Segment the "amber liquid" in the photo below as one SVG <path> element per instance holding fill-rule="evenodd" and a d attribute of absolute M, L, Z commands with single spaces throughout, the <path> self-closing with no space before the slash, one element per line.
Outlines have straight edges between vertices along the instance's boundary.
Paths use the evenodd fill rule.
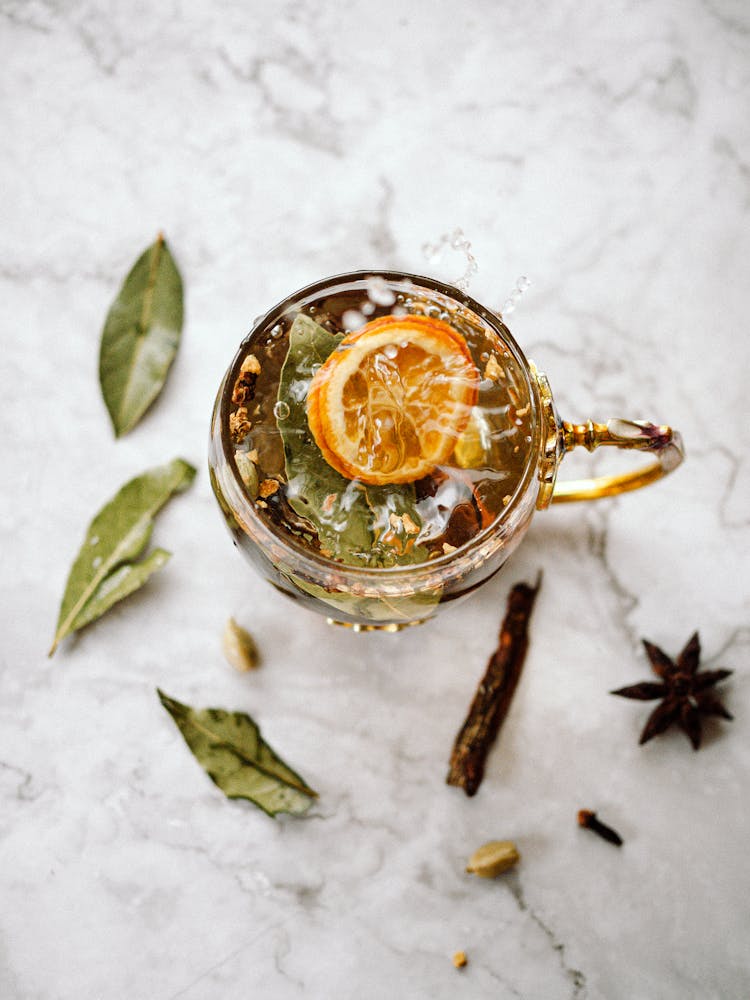
<path fill-rule="evenodd" d="M 289 331 L 296 316 L 303 312 L 332 334 L 344 334 L 373 319 L 390 315 L 424 315 L 447 322 L 463 337 L 481 377 L 476 404 L 468 424 L 456 438 L 452 457 L 414 483 L 391 488 L 407 490 L 420 524 L 418 542 L 427 561 L 455 552 L 492 524 L 511 503 L 530 458 L 532 408 L 524 373 L 496 332 L 471 310 L 455 301 L 404 282 L 376 279 L 371 287 L 344 290 L 299 302 L 272 324 L 256 329 L 244 344 L 233 371 L 236 375 L 251 354 L 260 370 L 246 377 L 228 414 L 224 433 L 232 441 L 238 469 L 245 469 L 251 460 L 256 470 L 247 492 L 259 515 L 282 538 L 296 546 L 329 557 L 313 525 L 293 509 L 288 501 L 284 448 L 277 421 L 286 401 L 279 398 L 280 377 L 289 346 Z M 353 554 L 350 565 L 365 565 L 370 553 Z"/>

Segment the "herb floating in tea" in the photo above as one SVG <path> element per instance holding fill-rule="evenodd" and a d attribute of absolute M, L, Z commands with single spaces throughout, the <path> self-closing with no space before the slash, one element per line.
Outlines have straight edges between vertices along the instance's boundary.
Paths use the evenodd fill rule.
<path fill-rule="evenodd" d="M 334 335 L 302 313 L 294 320 L 289 335 L 289 349 L 281 372 L 276 419 L 284 448 L 288 503 L 294 511 L 313 525 L 318 535 L 321 549 L 332 558 L 356 565 L 385 566 L 424 562 L 429 554 L 416 541 L 422 522 L 416 507 L 414 485 L 368 486 L 360 482 L 348 480 L 328 464 L 313 437 L 308 424 L 306 405 L 307 391 L 316 371 L 341 342 L 341 335 Z"/>
<path fill-rule="evenodd" d="M 245 798 L 271 816 L 283 813 L 299 815 L 306 812 L 317 795 L 296 772 L 289 768 L 262 738 L 259 727 L 247 714 L 214 708 L 196 710 L 179 702 L 157 689 L 162 705 L 172 717 L 192 753 L 211 779 L 229 799 Z"/>
<path fill-rule="evenodd" d="M 124 435 L 134 427 L 161 391 L 178 347 L 183 323 L 183 287 L 181 277 L 163 235 L 159 234 L 154 244 L 140 256 L 127 276 L 107 316 L 101 338 L 99 369 L 101 389 L 117 437 Z"/>
<path fill-rule="evenodd" d="M 171 554 L 162 549 L 156 549 L 142 561 L 136 562 L 148 544 L 152 533 L 154 516 L 173 494 L 185 491 L 193 481 L 197 470 L 181 459 L 175 459 L 169 464 L 151 469 L 131 480 L 99 511 L 89 525 L 84 542 L 70 571 L 61 605 L 55 636 L 49 655 L 53 654 L 62 638 L 98 618 L 114 604 L 142 586 L 151 574 L 166 562 Z"/>
<path fill-rule="evenodd" d="M 701 648 L 697 631 L 690 639 L 675 662 L 658 647 L 644 639 L 643 644 L 655 674 L 661 678 L 661 682 L 643 682 L 611 691 L 614 695 L 637 700 L 660 700 L 660 704 L 650 714 L 638 741 L 642 745 L 666 730 L 675 723 L 685 732 L 695 751 L 700 748 L 702 733 L 702 717 L 717 716 L 731 721 L 733 717 L 709 689 L 730 676 L 733 671 L 725 669 L 698 671 Z"/>
<path fill-rule="evenodd" d="M 509 594 L 506 613 L 501 626 L 498 646 L 490 659 L 471 706 L 465 722 L 456 739 L 451 756 L 447 783 L 464 789 L 468 796 L 475 795 L 483 778 L 486 758 L 509 709 L 522 669 L 528 645 L 528 625 L 541 581 L 541 573 L 534 587 L 522 583 L 515 585 Z"/>
<path fill-rule="evenodd" d="M 623 841 L 619 834 L 613 829 L 599 820 L 595 812 L 588 810 L 579 810 L 578 815 L 578 824 L 583 828 L 588 829 L 595 833 L 603 839 L 616 846 L 621 846 Z"/>

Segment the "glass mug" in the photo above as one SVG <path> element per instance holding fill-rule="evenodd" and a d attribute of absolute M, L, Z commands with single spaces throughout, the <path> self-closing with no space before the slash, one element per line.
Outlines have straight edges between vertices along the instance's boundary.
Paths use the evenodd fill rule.
<path fill-rule="evenodd" d="M 621 419 L 575 424 L 559 419 L 547 378 L 525 357 L 501 317 L 456 288 L 430 278 L 390 271 L 359 271 L 324 279 L 291 295 L 258 320 L 241 345 L 220 386 L 213 411 L 209 456 L 212 487 L 236 544 L 265 579 L 290 598 L 338 623 L 359 630 L 398 630 L 433 617 L 442 605 L 462 599 L 496 574 L 523 539 L 535 511 L 554 503 L 610 496 L 652 483 L 677 467 L 685 457 L 680 434 L 667 426 Z M 469 417 L 461 414 L 451 456 L 416 484 L 406 483 L 398 492 L 344 479 L 324 461 L 303 416 L 311 408 L 310 383 L 327 357 L 304 356 L 292 373 L 288 401 L 301 423 L 282 434 L 291 408 L 279 395 L 296 318 L 301 316 L 324 339 L 350 332 L 333 353 L 360 352 L 367 330 L 377 353 L 367 360 L 392 388 L 396 352 L 413 359 L 426 342 L 451 352 L 475 374 Z M 323 505 L 336 502 L 342 531 L 348 530 L 346 503 L 376 494 L 381 507 L 372 506 L 381 527 L 372 535 L 409 553 L 408 563 L 357 564 L 334 557 L 299 508 L 300 496 L 324 489 L 331 476 L 345 488 L 324 498 Z M 650 461 L 633 472 L 590 479 L 556 482 L 562 457 L 576 447 L 594 450 L 602 445 L 648 452 Z M 455 532 L 458 507 L 463 517 L 474 517 L 469 535 Z M 437 547 L 416 549 L 420 538 L 431 534 L 447 540 Z M 402 341 L 385 344 L 377 331 L 393 329 L 400 335 Z M 406 390 L 419 392 L 420 374 Z M 303 476 L 290 476 L 288 462 Z M 456 348 L 456 330 L 465 346 Z"/>

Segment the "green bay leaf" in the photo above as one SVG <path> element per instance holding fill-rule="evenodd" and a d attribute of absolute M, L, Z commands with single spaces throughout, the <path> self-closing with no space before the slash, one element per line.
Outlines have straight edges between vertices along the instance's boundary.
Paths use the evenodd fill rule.
<path fill-rule="evenodd" d="M 88 527 L 84 541 L 70 571 L 61 604 L 51 656 L 62 638 L 98 617 L 116 602 L 140 587 L 153 572 L 166 562 L 167 553 L 157 549 L 142 563 L 133 563 L 147 547 L 153 528 L 153 518 L 171 496 L 188 488 L 197 471 L 183 459 L 175 459 L 168 464 L 148 470 L 125 484 L 118 492 L 95 516 Z M 122 572 L 129 567 L 132 573 Z"/>
<path fill-rule="evenodd" d="M 317 793 L 271 749 L 262 737 L 258 726 L 247 713 L 211 708 L 198 710 L 179 702 L 157 689 L 162 705 L 172 717 L 192 753 L 214 783 L 230 798 L 246 798 L 272 817 L 282 812 L 300 815 L 308 810 Z"/>
<path fill-rule="evenodd" d="M 426 561 L 429 552 L 404 531 L 402 523 L 394 533 L 390 515 L 402 516 L 406 513 L 415 525 L 421 526 L 414 486 L 367 486 L 355 480 L 347 480 L 326 462 L 310 431 L 306 411 L 306 401 L 310 383 L 317 369 L 337 347 L 343 336 L 331 333 L 303 313 L 295 318 L 290 331 L 288 353 L 281 372 L 278 399 L 289 409 L 286 417 L 276 417 L 284 447 L 287 483 L 287 500 L 297 514 L 307 519 L 316 529 L 322 548 L 347 564 L 367 566 L 401 565 Z"/>
<path fill-rule="evenodd" d="M 179 344 L 183 321 L 183 290 L 182 279 L 164 238 L 160 233 L 156 241 L 138 259 L 127 276 L 106 318 L 101 339 L 99 366 L 100 385 L 116 436 L 120 437 L 135 426 L 162 389 Z"/>
<path fill-rule="evenodd" d="M 140 562 L 126 563 L 114 570 L 103 580 L 76 617 L 72 625 L 72 631 L 78 630 L 100 617 L 113 605 L 141 587 L 151 575 L 163 566 L 172 554 L 158 547 Z"/>

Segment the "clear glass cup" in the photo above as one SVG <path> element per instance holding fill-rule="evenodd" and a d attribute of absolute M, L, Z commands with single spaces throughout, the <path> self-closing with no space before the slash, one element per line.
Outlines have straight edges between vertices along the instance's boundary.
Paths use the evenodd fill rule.
<path fill-rule="evenodd" d="M 684 457 L 680 435 L 667 426 L 620 419 L 572 424 L 558 418 L 548 381 L 525 356 L 500 317 L 458 289 L 433 279 L 399 272 L 367 271 L 330 277 L 294 293 L 259 319 L 244 339 L 219 388 L 212 416 L 209 457 L 212 487 L 236 544 L 266 581 L 292 599 L 338 623 L 359 630 L 380 629 L 393 631 L 431 619 L 444 604 L 461 600 L 497 573 L 525 536 L 534 513 L 554 502 L 596 498 L 632 490 L 653 482 L 678 466 Z M 502 380 L 513 401 L 513 413 L 523 433 L 513 450 L 514 478 L 495 517 L 459 546 L 445 545 L 427 561 L 403 565 L 373 566 L 349 565 L 307 544 L 304 533 L 289 533 L 281 521 L 274 522 L 262 494 L 248 488 L 247 461 L 236 445 L 245 415 L 250 429 L 256 410 L 268 409 L 279 380 L 280 361 L 291 323 L 301 313 L 342 325 L 358 318 L 363 322 L 398 310 L 404 315 L 411 309 L 423 310 L 459 330 L 477 353 L 477 364 L 486 364 L 487 351 L 479 353 L 483 344 L 502 361 Z M 592 450 L 603 445 L 649 452 L 650 462 L 629 473 L 558 484 L 557 470 L 564 455 L 577 446 Z M 240 408 L 236 405 L 238 380 L 249 355 L 262 359 L 248 379 L 262 402 Z M 266 423 L 256 431 L 262 444 L 274 431 L 266 411 Z M 284 487 L 283 464 L 270 487 Z M 269 381 L 264 402 L 259 387 L 263 378 Z M 493 389 L 486 367 L 483 385 Z"/>

